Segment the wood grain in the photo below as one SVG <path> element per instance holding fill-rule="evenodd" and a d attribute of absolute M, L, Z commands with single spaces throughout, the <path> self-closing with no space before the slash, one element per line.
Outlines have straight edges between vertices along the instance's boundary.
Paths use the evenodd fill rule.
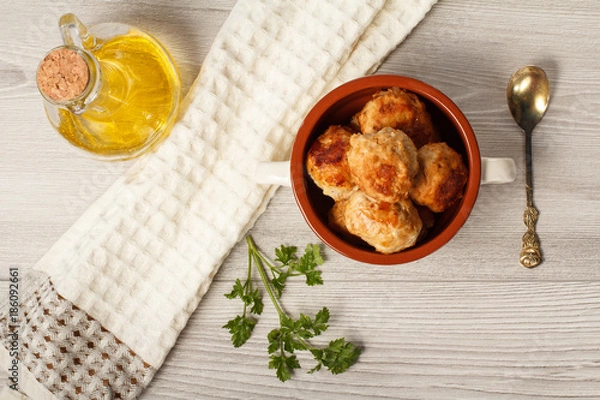
<path fill-rule="evenodd" d="M 427 259 L 392 267 L 371 266 L 350 261 L 325 248 L 324 287 L 308 288 L 294 283 L 284 298 L 289 311 L 309 313 L 326 304 L 333 315 L 326 339 L 344 335 L 365 348 L 358 364 L 345 375 L 297 373 L 293 380 L 282 385 L 268 369 L 265 336 L 277 321 L 274 311 L 267 307 L 252 339 L 241 349 L 233 349 L 222 325 L 238 312 L 238 304 L 223 297 L 235 278 L 243 276 L 246 265 L 245 243 L 238 244 L 223 264 L 210 289 L 142 399 L 282 399 L 345 399 L 350 398 L 437 399 L 600 399 L 600 256 L 596 246 L 600 239 L 600 134 L 600 26 L 600 4 L 592 0 L 574 2 L 528 1 L 441 0 L 377 71 L 411 76 L 437 86 L 459 105 L 473 125 L 483 155 L 515 158 L 519 175 L 514 184 L 481 187 L 477 204 L 465 226 L 452 241 Z M 0 109 L 3 125 L 0 143 L 0 278 L 6 280 L 9 265 L 28 270 L 129 165 L 97 162 L 74 151 L 52 131 L 44 115 L 34 77 L 41 55 L 61 42 L 56 23 L 61 14 L 72 11 L 88 24 L 115 20 L 137 25 L 154 33 L 167 45 L 180 67 L 185 90 L 190 87 L 213 40 L 236 0 L 159 2 L 148 0 L 124 2 L 102 0 L 53 2 L 36 0 L 11 4 L 0 12 Z M 523 136 L 511 118 L 505 102 L 506 81 L 513 71 L 525 64 L 540 64 L 549 75 L 553 95 L 548 113 L 534 132 L 535 201 L 540 211 L 538 228 L 545 260 L 540 267 L 530 271 L 518 265 L 525 202 Z M 304 222 L 289 188 L 281 188 L 251 232 L 259 246 L 267 252 L 282 243 L 300 245 L 319 242 Z M 7 282 L 0 284 L 0 298 L 7 297 Z M 300 358 L 305 370 L 311 366 L 310 359 Z"/>
<path fill-rule="evenodd" d="M 219 294 L 229 289 L 227 283 L 217 282 L 194 316 L 190 326 L 199 325 L 202 329 L 186 329 L 178 346 L 166 362 L 168 371 L 158 375 L 148 391 L 159 398 L 167 393 L 171 379 L 181 381 L 180 374 L 208 378 L 202 387 L 218 398 L 235 397 L 236 387 L 257 398 L 278 398 L 290 390 L 289 396 L 295 398 L 346 398 L 350 395 L 397 398 L 533 398 L 537 396 L 550 398 L 591 397 L 600 392 L 598 343 L 600 312 L 597 299 L 598 284 L 585 282 L 538 283 L 528 282 L 509 283 L 499 282 L 416 282 L 390 281 L 346 282 L 332 281 L 326 273 L 326 287 L 322 290 L 304 290 L 299 287 L 289 291 L 286 300 L 291 312 L 303 309 L 308 312 L 303 296 L 310 296 L 314 303 L 328 305 L 332 313 L 331 328 L 325 337 L 333 338 L 343 335 L 365 347 L 360 362 L 347 374 L 334 377 L 325 372 L 314 375 L 296 374 L 292 383 L 281 384 L 271 377 L 267 369 L 266 334 L 277 322 L 273 310 L 266 310 L 252 340 L 244 348 L 232 350 L 222 324 L 238 312 L 238 304 L 223 303 Z M 178 382 L 188 394 L 198 389 L 194 383 Z M 311 366 L 310 360 L 304 358 L 305 369 Z M 217 390 L 231 384 L 225 392 Z"/>

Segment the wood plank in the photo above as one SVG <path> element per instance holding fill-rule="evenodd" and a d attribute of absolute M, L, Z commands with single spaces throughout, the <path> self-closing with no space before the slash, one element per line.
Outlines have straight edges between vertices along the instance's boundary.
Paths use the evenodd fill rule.
<path fill-rule="evenodd" d="M 314 311 L 313 304 L 327 305 L 332 312 L 331 329 L 323 335 L 329 340 L 342 335 L 365 346 L 359 363 L 346 374 L 334 377 L 323 371 L 315 375 L 296 374 L 292 382 L 280 384 L 267 368 L 266 333 L 277 324 L 275 314 L 268 308 L 258 325 L 254 336 L 243 348 L 233 350 L 221 325 L 240 311 L 237 302 L 223 302 L 220 295 L 230 287 L 217 281 L 182 334 L 182 340 L 166 362 L 167 368 L 155 378 L 147 393 L 148 398 L 160 398 L 170 393 L 177 399 L 193 393 L 222 398 L 234 397 L 244 391 L 254 398 L 346 398 L 350 396 L 385 398 L 440 398 L 485 399 L 546 397 L 551 398 L 590 398 L 600 393 L 598 378 L 598 349 L 600 345 L 600 310 L 597 297 L 598 285 L 585 282 L 534 283 L 474 282 L 401 282 L 397 281 L 335 282 L 326 279 L 325 288 L 316 290 L 297 288 L 285 294 L 291 311 Z M 302 358 L 306 370 L 312 364 L 308 358 Z M 310 296 L 310 305 L 306 305 L 305 296 Z M 200 376 L 201 384 L 191 378 Z M 171 389 L 178 384 L 176 393 Z"/>

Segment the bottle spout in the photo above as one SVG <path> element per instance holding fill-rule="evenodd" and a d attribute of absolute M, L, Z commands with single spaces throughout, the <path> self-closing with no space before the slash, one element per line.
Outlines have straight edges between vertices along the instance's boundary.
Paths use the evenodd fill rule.
<path fill-rule="evenodd" d="M 75 114 L 80 114 L 85 108 L 96 96 L 100 83 L 100 72 L 98 63 L 87 51 L 73 46 L 59 46 L 48 52 L 38 66 L 36 78 L 38 88 L 48 105 L 67 109 Z"/>
<path fill-rule="evenodd" d="M 72 13 L 68 13 L 61 16 L 59 20 L 59 27 L 63 41 L 66 46 L 76 47 L 84 49 L 89 49 L 95 46 L 95 39 L 84 24 Z"/>

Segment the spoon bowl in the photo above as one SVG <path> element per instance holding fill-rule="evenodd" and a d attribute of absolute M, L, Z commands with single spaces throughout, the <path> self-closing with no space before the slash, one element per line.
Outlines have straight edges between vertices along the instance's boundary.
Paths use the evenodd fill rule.
<path fill-rule="evenodd" d="M 507 101 L 509 109 L 516 123 L 523 129 L 526 139 L 526 188 L 527 204 L 524 214 L 524 222 L 528 230 L 523 236 L 520 263 L 527 268 L 534 268 L 542 262 L 539 238 L 536 232 L 535 227 L 539 213 L 533 202 L 532 144 L 532 131 L 542 118 L 548 107 L 550 96 L 550 89 L 548 80 L 544 70 L 536 66 L 526 66 L 516 71 L 510 78 L 507 89 Z"/>
<path fill-rule="evenodd" d="M 525 132 L 530 131 L 530 133 L 544 115 L 548 107 L 550 96 L 550 89 L 548 80 L 544 70 L 535 66 L 526 66 L 516 71 L 510 78 L 507 90 L 507 100 L 509 109 L 515 121 Z"/>

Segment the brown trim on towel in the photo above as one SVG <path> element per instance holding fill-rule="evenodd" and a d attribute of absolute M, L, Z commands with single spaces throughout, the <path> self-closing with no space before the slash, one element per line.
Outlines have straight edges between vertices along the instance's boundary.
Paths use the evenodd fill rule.
<path fill-rule="evenodd" d="M 39 271 L 32 271 L 22 279 L 31 281 L 22 292 L 20 305 L 19 356 L 20 368 L 26 367 L 35 378 L 59 399 L 85 398 L 90 399 L 134 399 L 138 397 L 157 371 L 92 317 L 59 294 L 54 287 L 50 278 Z M 4 312 L 0 318 L 0 344 L 8 349 L 8 323 L 7 316 Z"/>

